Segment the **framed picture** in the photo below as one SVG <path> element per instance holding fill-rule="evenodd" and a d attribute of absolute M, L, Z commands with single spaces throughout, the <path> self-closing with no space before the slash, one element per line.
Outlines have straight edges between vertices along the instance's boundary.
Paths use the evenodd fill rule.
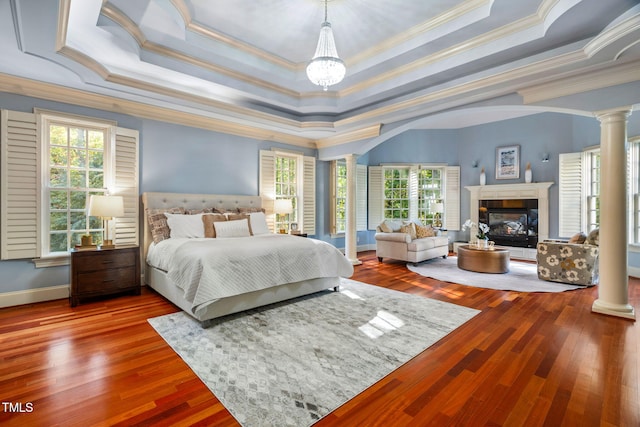
<path fill-rule="evenodd" d="M 290 229 L 293 233 L 294 232 L 298 231 L 298 224 L 296 222 L 292 222 L 291 224 L 290 222 Z"/>
<path fill-rule="evenodd" d="M 520 163 L 520 159 L 519 155 L 520 147 L 519 145 L 511 145 L 513 146 L 496 147 L 496 179 L 519 179 Z"/>

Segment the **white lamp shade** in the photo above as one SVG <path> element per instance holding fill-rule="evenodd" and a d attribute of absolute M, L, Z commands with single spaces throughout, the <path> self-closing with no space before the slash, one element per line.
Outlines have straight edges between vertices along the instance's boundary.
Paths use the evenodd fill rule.
<path fill-rule="evenodd" d="M 123 196 L 109 196 L 91 195 L 89 203 L 89 215 L 104 218 L 109 218 L 120 217 L 124 215 L 124 211 Z"/>
<path fill-rule="evenodd" d="M 443 213 L 444 209 L 444 207 L 443 203 L 437 203 L 435 202 L 430 204 L 430 208 L 431 212 L 438 213 Z"/>
<path fill-rule="evenodd" d="M 293 212 L 293 208 L 291 199 L 276 199 L 274 203 L 274 212 L 278 214 L 289 214 Z"/>

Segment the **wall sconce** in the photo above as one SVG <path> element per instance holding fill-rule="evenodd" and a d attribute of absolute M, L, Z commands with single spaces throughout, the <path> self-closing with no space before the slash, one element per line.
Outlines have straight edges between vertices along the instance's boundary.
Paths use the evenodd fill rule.
<path fill-rule="evenodd" d="M 550 157 L 549 153 L 543 153 L 541 161 L 545 163 L 548 162 L 549 162 Z"/>
<path fill-rule="evenodd" d="M 475 159 L 472 163 L 472 167 L 475 168 L 479 167 L 478 166 L 478 161 L 476 160 Z"/>

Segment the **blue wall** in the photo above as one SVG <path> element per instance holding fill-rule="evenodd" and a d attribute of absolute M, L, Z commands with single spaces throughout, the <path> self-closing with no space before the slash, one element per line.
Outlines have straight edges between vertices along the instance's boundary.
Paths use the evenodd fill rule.
<path fill-rule="evenodd" d="M 269 141 L 262 141 L 71 105 L 15 95 L 0 93 L 0 108 L 29 112 L 35 107 L 117 121 L 118 126 L 140 130 L 140 192 L 151 191 L 258 195 L 259 150 L 275 147 L 298 151 L 310 156 L 316 156 L 316 150 L 290 146 Z M 600 128 L 596 119 L 548 113 L 455 130 L 414 130 L 402 133 L 359 157 L 358 163 L 373 165 L 384 163 L 444 163 L 461 166 L 462 186 L 477 185 L 481 166 L 486 168 L 488 184 L 498 183 L 493 176 L 496 146 L 516 144 L 521 146 L 521 178 L 510 182 L 524 182 L 523 170 L 526 162 L 531 161 L 534 181 L 552 181 L 557 184 L 551 188 L 551 217 L 550 236 L 557 236 L 557 211 L 558 153 L 578 151 L 585 147 L 599 144 Z M 0 261 L 0 293 L 69 284 L 68 267 L 56 267 L 36 269 L 30 260 Z M 329 202 L 330 162 L 318 161 L 316 173 L 317 185 L 317 237 L 343 248 L 345 239 L 331 239 L 329 232 L 330 207 Z M 464 188 L 461 193 L 461 216 L 464 220 L 469 211 L 469 196 Z M 374 244 L 373 232 L 358 232 L 358 245 Z M 640 135 L 640 116 L 630 119 L 629 135 Z M 631 265 L 640 266 L 640 254 L 630 253 Z M 551 155 L 551 161 L 545 164 L 539 160 L 546 151 Z M 478 162 L 479 168 L 471 167 L 474 161 Z"/>

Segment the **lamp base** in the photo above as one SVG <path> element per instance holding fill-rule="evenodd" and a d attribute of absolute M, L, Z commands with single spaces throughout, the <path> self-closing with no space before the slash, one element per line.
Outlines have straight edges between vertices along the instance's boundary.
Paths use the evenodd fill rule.
<path fill-rule="evenodd" d="M 99 246 L 101 250 L 102 249 L 111 249 L 115 248 L 115 245 L 114 245 L 112 240 L 104 240 L 104 242 Z"/>

